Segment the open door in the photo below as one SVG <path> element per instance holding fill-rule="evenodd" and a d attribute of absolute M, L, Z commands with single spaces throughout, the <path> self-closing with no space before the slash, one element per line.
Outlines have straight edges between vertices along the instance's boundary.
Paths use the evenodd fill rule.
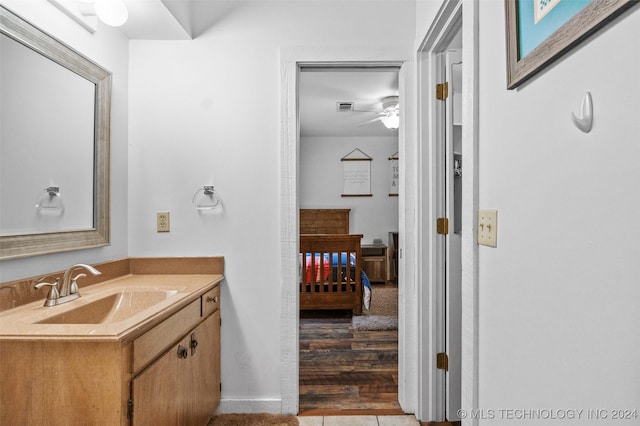
<path fill-rule="evenodd" d="M 446 351 L 448 355 L 448 369 L 445 376 L 446 390 L 446 419 L 451 420 L 457 420 L 461 404 L 461 289 L 462 280 L 461 245 L 462 228 L 461 223 L 462 201 L 462 131 L 461 112 L 462 56 L 460 50 L 446 51 L 446 75 L 449 86 L 449 94 L 445 101 L 447 110 L 446 118 L 446 182 L 445 186 L 447 215 L 452 225 L 447 236 L 446 253 Z"/>
<path fill-rule="evenodd" d="M 461 407 L 461 285 L 462 281 L 461 266 L 461 246 L 462 228 L 461 223 L 462 201 L 462 124 L 461 117 L 462 53 L 460 49 L 449 49 L 438 55 L 440 74 L 443 80 L 437 87 L 437 97 L 440 111 L 438 123 L 440 127 L 437 151 L 441 159 L 438 190 L 441 216 L 437 225 L 439 255 L 441 272 L 438 285 L 439 305 L 439 317 L 443 325 L 439 330 L 437 362 L 441 395 L 444 405 L 444 420 L 454 421 L 458 419 L 458 411 Z"/>

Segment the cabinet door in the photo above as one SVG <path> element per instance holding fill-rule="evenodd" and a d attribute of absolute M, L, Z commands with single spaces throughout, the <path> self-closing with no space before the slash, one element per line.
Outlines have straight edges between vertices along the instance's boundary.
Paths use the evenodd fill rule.
<path fill-rule="evenodd" d="M 220 398 L 220 313 L 218 309 L 190 334 L 190 339 L 194 339 L 198 342 L 194 352 L 190 352 L 190 381 L 192 386 L 189 392 L 190 401 L 189 416 L 189 423 L 195 425 L 206 425 L 215 412 Z"/>
<path fill-rule="evenodd" d="M 363 267 L 371 283 L 372 282 L 385 282 L 386 278 L 386 271 L 385 269 L 386 261 L 385 257 L 381 256 L 370 256 L 366 257 L 363 257 Z"/>
<path fill-rule="evenodd" d="M 217 310 L 150 366 L 132 380 L 133 425 L 206 425 L 215 412 L 220 398 L 220 314 Z"/>
<path fill-rule="evenodd" d="M 185 374 L 188 370 L 187 358 L 184 358 L 184 350 L 188 350 L 190 341 L 186 336 L 181 342 L 166 352 L 155 362 L 132 380 L 133 426 L 167 424 L 176 425 L 187 424 L 184 420 L 187 410 L 187 401 L 189 393 L 188 384 L 185 380 Z"/>

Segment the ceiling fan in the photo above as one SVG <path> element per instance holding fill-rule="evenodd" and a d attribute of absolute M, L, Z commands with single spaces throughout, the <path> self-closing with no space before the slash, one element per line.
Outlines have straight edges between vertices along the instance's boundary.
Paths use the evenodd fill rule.
<path fill-rule="evenodd" d="M 380 121 L 386 127 L 391 130 L 396 130 L 399 126 L 399 96 L 388 96 L 381 99 L 382 111 L 360 110 L 353 109 L 353 103 L 350 103 L 351 107 L 350 111 L 357 112 L 372 112 L 377 113 L 378 117 L 359 124 L 356 126 L 361 126 Z M 341 105 L 346 103 L 338 103 L 338 109 L 340 110 Z"/>

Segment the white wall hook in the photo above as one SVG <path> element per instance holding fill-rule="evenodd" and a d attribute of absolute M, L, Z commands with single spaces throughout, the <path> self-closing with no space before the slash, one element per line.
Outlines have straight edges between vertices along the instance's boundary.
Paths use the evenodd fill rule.
<path fill-rule="evenodd" d="M 583 98 L 581 103 L 581 107 L 580 116 L 576 116 L 576 114 L 572 112 L 572 119 L 577 128 L 583 132 L 587 133 L 591 130 L 593 119 L 593 103 L 592 98 L 590 92 L 586 92 Z"/>

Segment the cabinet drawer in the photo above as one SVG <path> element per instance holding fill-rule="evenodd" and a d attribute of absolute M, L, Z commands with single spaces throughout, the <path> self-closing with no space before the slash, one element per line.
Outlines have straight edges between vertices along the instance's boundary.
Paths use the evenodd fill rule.
<path fill-rule="evenodd" d="M 132 342 L 133 344 L 133 373 L 135 374 L 144 368 L 155 358 L 180 339 L 200 321 L 201 315 L 201 298 L 198 298 L 188 305 Z"/>
<path fill-rule="evenodd" d="M 386 247 L 382 246 L 380 247 L 362 247 L 361 249 L 362 255 L 363 257 L 372 256 L 384 256 L 385 254 Z"/>
<path fill-rule="evenodd" d="M 214 312 L 219 309 L 220 303 L 220 286 L 216 286 L 202 296 L 202 316 L 206 317 Z"/>

